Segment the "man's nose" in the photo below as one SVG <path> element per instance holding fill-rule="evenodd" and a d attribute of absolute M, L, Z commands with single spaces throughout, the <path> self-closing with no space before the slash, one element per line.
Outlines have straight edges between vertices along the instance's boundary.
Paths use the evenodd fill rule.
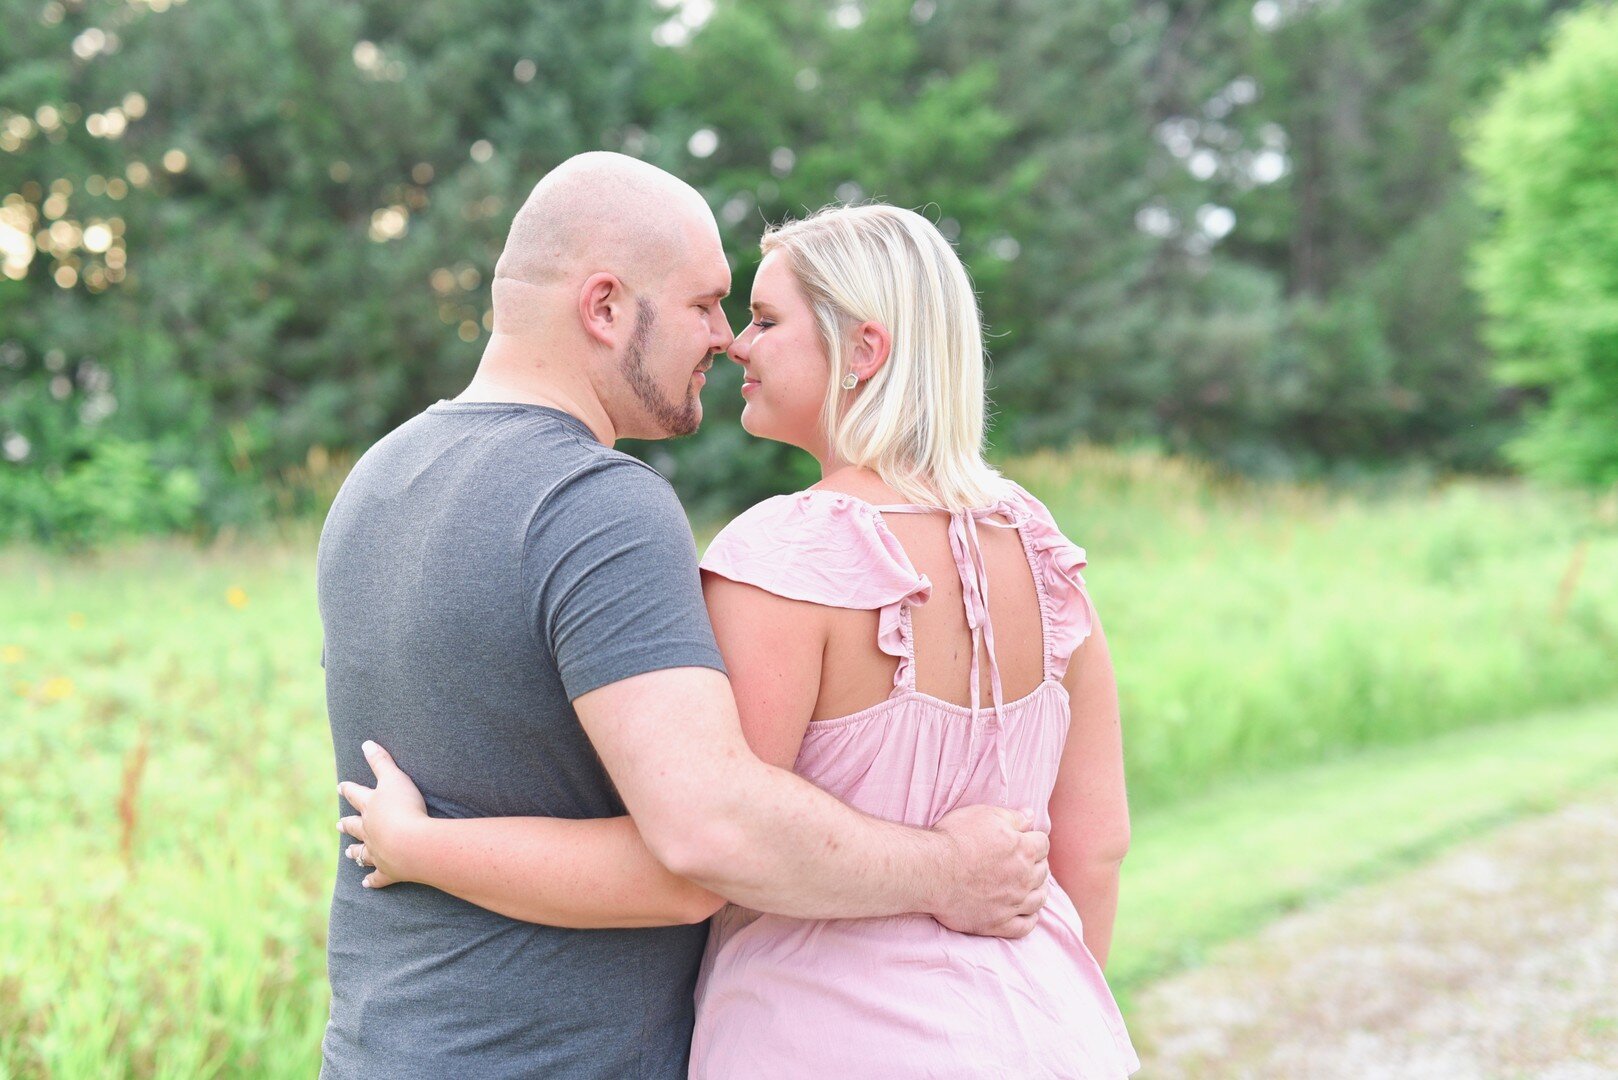
<path fill-rule="evenodd" d="M 721 310 L 721 314 L 713 348 L 715 352 L 728 350 L 737 337 L 731 328 L 728 316 Z"/>

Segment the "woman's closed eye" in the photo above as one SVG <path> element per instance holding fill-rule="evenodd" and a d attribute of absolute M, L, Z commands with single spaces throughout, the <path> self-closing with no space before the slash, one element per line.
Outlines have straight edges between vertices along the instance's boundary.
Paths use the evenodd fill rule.
<path fill-rule="evenodd" d="M 756 318 L 752 321 L 752 325 L 761 330 L 771 327 L 776 324 L 772 321 L 760 318 Z"/>

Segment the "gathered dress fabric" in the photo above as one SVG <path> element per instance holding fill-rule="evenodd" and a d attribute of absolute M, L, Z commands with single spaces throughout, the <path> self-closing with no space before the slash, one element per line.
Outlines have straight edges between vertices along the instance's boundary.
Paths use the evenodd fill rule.
<path fill-rule="evenodd" d="M 736 518 L 708 547 L 702 569 L 798 601 L 879 612 L 878 647 L 898 660 L 891 696 L 857 714 L 810 722 L 794 767 L 798 774 L 857 809 L 877 817 L 927 828 L 953 809 L 977 803 L 1035 810 L 1037 829 L 1050 830 L 1048 808 L 1070 724 L 1070 700 L 1062 680 L 1072 653 L 1091 631 L 1092 608 L 1080 572 L 1086 555 L 1060 532 L 1047 509 L 1019 486 L 1008 484 L 1008 493 L 991 506 L 958 512 L 916 505 L 876 506 L 845 494 L 813 490 L 767 500 Z M 1035 929 L 1026 938 L 1011 940 L 956 934 L 926 915 L 842 920 L 801 920 L 726 905 L 714 918 L 699 977 L 690 1073 L 694 1080 L 890 1078 L 948 1080 L 1126 1077 L 1140 1065 L 1100 967 L 1084 944 L 1079 914 L 1054 877 Z M 917 571 L 882 515 L 896 513 L 945 513 L 973 649 L 969 707 L 918 691 L 912 611 L 929 600 L 932 583 Z M 1043 677 L 1036 690 L 1006 703 L 995 658 L 980 531 L 991 527 L 1016 529 L 1033 573 L 1042 623 Z M 983 669 L 989 681 L 993 707 L 978 706 Z"/>

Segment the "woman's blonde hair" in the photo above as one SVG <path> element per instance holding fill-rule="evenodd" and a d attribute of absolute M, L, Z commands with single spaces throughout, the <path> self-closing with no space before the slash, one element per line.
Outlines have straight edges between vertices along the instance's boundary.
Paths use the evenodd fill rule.
<path fill-rule="evenodd" d="M 805 218 L 769 228 L 760 242 L 763 254 L 781 250 L 810 303 L 830 362 L 830 378 L 822 416 L 831 454 L 844 463 L 871 468 L 906 500 L 952 509 L 977 508 L 994 502 L 1004 494 L 1007 482 L 983 458 L 985 419 L 984 350 L 977 298 L 968 274 L 953 248 L 927 219 L 913 211 L 881 204 L 828 207 Z M 851 365 L 852 329 L 869 319 L 885 326 L 893 339 L 888 360 L 857 394 L 840 386 Z"/>

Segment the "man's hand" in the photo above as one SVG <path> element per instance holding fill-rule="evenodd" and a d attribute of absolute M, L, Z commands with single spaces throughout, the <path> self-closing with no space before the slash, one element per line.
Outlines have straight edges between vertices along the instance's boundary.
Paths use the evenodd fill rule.
<path fill-rule="evenodd" d="M 389 753 L 378 744 L 368 741 L 361 747 L 377 779 L 376 788 L 369 788 L 351 781 L 338 784 L 339 794 L 361 813 L 339 819 L 338 829 L 360 842 L 346 848 L 344 855 L 363 867 L 375 868 L 361 883 L 367 888 L 380 888 L 402 881 L 412 880 L 407 868 L 413 832 L 430 820 L 423 797 L 411 779 L 394 762 Z"/>
<path fill-rule="evenodd" d="M 951 839 L 956 853 L 955 872 L 951 874 L 945 891 L 933 905 L 932 916 L 950 930 L 977 935 L 1020 938 L 1032 932 L 1047 896 L 1049 841 L 1047 833 L 1031 830 L 1032 813 L 987 806 L 969 806 L 951 812 L 939 820 L 933 829 Z"/>

